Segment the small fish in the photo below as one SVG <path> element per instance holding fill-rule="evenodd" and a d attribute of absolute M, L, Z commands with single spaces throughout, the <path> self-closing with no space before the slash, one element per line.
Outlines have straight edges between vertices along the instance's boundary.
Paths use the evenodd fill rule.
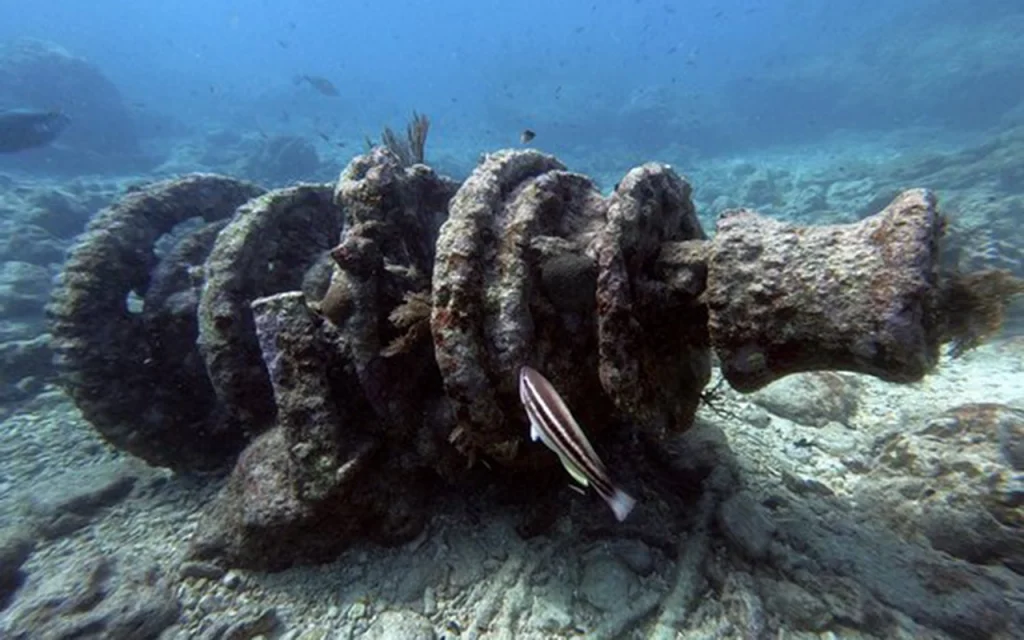
<path fill-rule="evenodd" d="M 329 80 L 321 76 L 301 75 L 300 80 L 306 82 L 321 94 L 330 97 L 338 97 L 340 93 L 335 85 Z"/>
<path fill-rule="evenodd" d="M 610 506 L 618 521 L 624 521 L 635 505 L 635 500 L 612 483 L 607 469 L 594 450 L 563 400 L 547 379 L 529 366 L 522 366 L 519 375 L 519 388 L 521 400 L 527 412 L 531 427 L 530 433 L 532 441 L 540 440 L 558 455 L 567 472 L 581 485 L 588 486 L 592 484 L 597 492 Z"/>
<path fill-rule="evenodd" d="M 520 140 L 522 144 L 527 144 L 533 140 L 536 136 L 536 134 L 533 130 L 529 129 L 524 129 L 520 135 Z"/>

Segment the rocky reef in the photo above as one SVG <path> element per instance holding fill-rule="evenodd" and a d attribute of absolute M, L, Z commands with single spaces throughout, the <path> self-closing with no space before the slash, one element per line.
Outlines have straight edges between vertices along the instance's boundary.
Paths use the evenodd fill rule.
<path fill-rule="evenodd" d="M 784 224 L 743 209 L 723 215 L 709 240 L 696 216 L 689 183 L 667 165 L 648 163 L 629 171 L 607 198 L 587 176 L 570 172 L 555 158 L 531 150 L 488 154 L 462 185 L 379 147 L 351 162 L 334 185 L 302 185 L 266 192 L 251 184 L 212 175 L 196 175 L 141 187 L 97 216 L 71 252 L 49 310 L 61 379 L 84 414 L 107 441 L 154 464 L 185 471 L 235 465 L 225 487 L 193 538 L 192 557 L 252 568 L 273 569 L 329 559 L 359 538 L 393 543 L 416 537 L 445 486 L 466 494 L 509 482 L 541 505 L 563 481 L 548 452 L 526 442 L 526 422 L 517 393 L 517 369 L 528 362 L 551 378 L 593 440 L 614 461 L 656 457 L 666 438 L 689 430 L 718 356 L 723 376 L 736 389 L 750 392 L 795 372 L 841 369 L 899 382 L 918 381 L 935 366 L 946 341 L 970 348 L 996 328 L 1005 302 L 1024 288 L 1003 271 L 964 276 L 943 270 L 940 256 L 945 222 L 930 191 L 906 190 L 880 212 L 851 224 L 809 227 Z M 546 510 L 540 505 L 523 531 L 543 531 Z M 656 496 L 663 481 L 646 479 L 637 495 Z"/>
<path fill-rule="evenodd" d="M 101 209 L 112 201 L 121 190 L 121 185 L 113 181 L 80 179 L 59 186 L 47 181 L 23 183 L 0 174 L 0 414 L 37 393 L 55 377 L 44 310 L 51 296 L 52 280 L 62 269 L 65 252 L 75 236 L 84 229 L 90 212 Z"/>

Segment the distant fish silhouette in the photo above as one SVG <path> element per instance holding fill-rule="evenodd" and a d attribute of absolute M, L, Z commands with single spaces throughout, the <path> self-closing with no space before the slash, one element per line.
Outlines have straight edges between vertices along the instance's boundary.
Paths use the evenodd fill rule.
<path fill-rule="evenodd" d="M 524 129 L 520 135 L 520 140 L 522 144 L 527 144 L 533 140 L 536 136 L 536 133 L 530 129 Z"/>
<path fill-rule="evenodd" d="M 70 118 L 61 111 L 44 111 L 28 109 L 14 109 L 0 112 L 0 152 L 6 153 L 15 152 L 46 145 L 57 138 L 70 122 Z"/>
<path fill-rule="evenodd" d="M 335 85 L 329 80 L 321 76 L 307 75 L 302 75 L 297 78 L 298 82 L 306 82 L 318 92 L 323 95 L 330 97 L 335 97 L 340 96 L 340 93 Z"/>

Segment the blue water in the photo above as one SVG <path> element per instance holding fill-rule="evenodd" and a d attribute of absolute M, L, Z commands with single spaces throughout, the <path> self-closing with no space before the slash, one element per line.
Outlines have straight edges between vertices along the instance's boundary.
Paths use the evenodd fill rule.
<path fill-rule="evenodd" d="M 348 157 L 384 125 L 402 126 L 413 109 L 429 114 L 433 123 L 431 149 L 467 170 L 480 152 L 517 144 L 521 129 L 536 130 L 538 147 L 597 170 L 598 156 L 621 156 L 623 169 L 635 160 L 678 155 L 681 148 L 704 155 L 734 153 L 771 145 L 812 142 L 840 131 L 882 133 L 917 127 L 951 135 L 997 127 L 1014 111 L 1022 119 L 1024 8 L 1012 0 L 762 1 L 567 0 L 560 2 L 472 0 L 401 2 L 158 0 L 149 2 L 46 0 L 0 7 L 0 42 L 26 36 L 53 42 L 96 65 L 119 89 L 136 118 L 139 134 L 156 157 L 170 153 L 167 117 L 193 134 L 218 128 L 341 140 L 348 150 L 323 147 L 322 152 Z M 302 74 L 324 76 L 339 88 L 340 97 L 326 97 L 293 79 Z"/>

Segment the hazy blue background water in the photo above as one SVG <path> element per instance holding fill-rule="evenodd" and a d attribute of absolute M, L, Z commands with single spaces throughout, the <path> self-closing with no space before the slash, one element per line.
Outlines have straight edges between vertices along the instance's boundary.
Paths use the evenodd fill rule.
<path fill-rule="evenodd" d="M 977 131 L 1023 119 L 1022 110 L 1024 9 L 1018 0 L 835 0 L 753 0 L 668 2 L 664 0 L 516 0 L 357 1 L 185 0 L 114 1 L 44 0 L 23 4 L 6 0 L 1 8 L 0 41 L 24 36 L 49 40 L 94 63 L 115 82 L 138 117 L 141 137 L 166 144 L 166 128 L 154 124 L 169 115 L 194 133 L 218 127 L 329 138 L 357 144 L 386 124 L 401 126 L 413 108 L 432 116 L 432 149 L 472 165 L 478 152 L 517 144 L 519 132 L 526 126 L 538 132 L 537 145 L 549 152 L 579 158 L 611 154 L 631 156 L 622 165 L 661 155 L 733 153 L 765 145 L 812 141 L 837 131 L 882 132 L 914 128 L 953 134 Z M 293 80 L 300 73 L 330 78 L 342 95 L 331 99 Z M 327 152 L 350 157 L 353 145 Z"/>

